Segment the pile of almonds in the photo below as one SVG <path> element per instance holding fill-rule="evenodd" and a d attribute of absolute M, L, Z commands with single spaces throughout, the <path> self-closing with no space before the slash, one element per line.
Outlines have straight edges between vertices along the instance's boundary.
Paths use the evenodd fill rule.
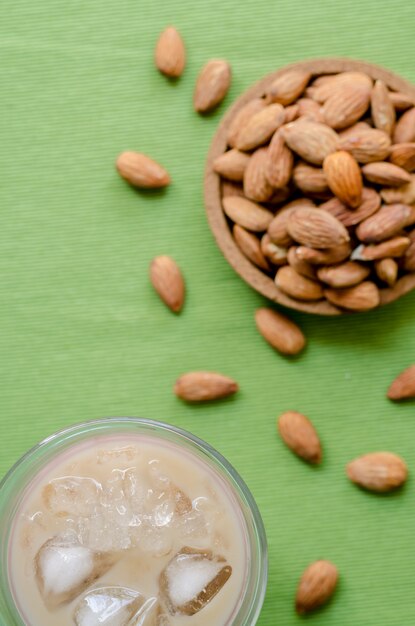
<path fill-rule="evenodd" d="M 274 277 L 277 287 L 294 301 L 311 302 L 325 299 L 343 311 L 363 311 L 372 309 L 388 299 L 388 291 L 405 275 L 415 272 L 415 173 L 415 103 L 405 94 L 390 91 L 380 79 L 375 82 L 364 72 L 349 72 L 333 75 L 312 76 L 309 71 L 293 69 L 279 75 L 262 97 L 251 100 L 236 113 L 228 127 L 227 138 L 228 150 L 214 161 L 214 169 L 222 178 L 222 207 L 231 224 L 235 241 L 247 258 L 264 272 Z"/>

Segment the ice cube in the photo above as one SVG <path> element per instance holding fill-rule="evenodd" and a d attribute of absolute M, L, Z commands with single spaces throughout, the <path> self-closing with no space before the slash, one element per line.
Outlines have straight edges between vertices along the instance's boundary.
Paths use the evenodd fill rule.
<path fill-rule="evenodd" d="M 42 492 L 43 500 L 48 511 L 57 517 L 80 516 L 89 516 L 94 512 L 99 504 L 99 497 L 102 490 L 101 484 L 93 479 L 84 477 L 70 476 L 65 476 L 50 481 L 44 488 Z"/>
<path fill-rule="evenodd" d="M 76 608 L 74 616 L 74 621 L 77 626 L 99 626 L 103 625 L 112 626 L 126 626 L 130 624 L 130 620 L 136 615 L 146 603 L 144 598 L 139 592 L 132 589 L 121 587 L 108 587 L 95 588 L 86 594 Z"/>
<path fill-rule="evenodd" d="M 206 606 L 220 591 L 232 574 L 232 568 L 222 556 L 215 555 L 209 550 L 200 550 L 189 547 L 183 547 L 168 564 L 160 576 L 160 589 L 163 601 L 171 615 L 179 614 L 194 615 Z"/>
<path fill-rule="evenodd" d="M 49 608 L 55 608 L 60 605 L 71 601 L 82 592 L 95 580 L 104 574 L 113 564 L 115 560 L 114 555 L 95 552 L 80 544 L 75 535 L 66 534 L 51 538 L 42 545 L 35 558 L 35 568 L 37 584 L 46 604 Z"/>

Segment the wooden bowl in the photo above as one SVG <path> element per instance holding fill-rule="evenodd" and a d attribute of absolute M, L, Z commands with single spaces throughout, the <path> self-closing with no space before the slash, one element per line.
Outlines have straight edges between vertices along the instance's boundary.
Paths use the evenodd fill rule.
<path fill-rule="evenodd" d="M 255 266 L 243 255 L 233 238 L 228 222 L 222 208 L 220 177 L 213 171 L 212 162 L 227 149 L 226 139 L 227 130 L 233 118 L 240 108 L 253 98 L 263 96 L 268 86 L 281 74 L 290 69 L 305 69 L 316 75 L 329 74 L 352 70 L 365 72 L 374 79 L 380 79 L 393 90 L 403 92 L 415 99 L 415 86 L 393 73 L 373 64 L 345 59 L 328 58 L 300 62 L 285 67 L 266 76 L 240 96 L 225 114 L 214 137 L 208 154 L 204 185 L 206 210 L 209 224 L 219 247 L 229 263 L 247 283 L 262 295 L 277 303 L 296 310 L 321 315 L 338 315 L 346 312 L 325 301 L 311 302 L 301 302 L 293 299 L 283 293 L 276 285 L 273 279 Z M 380 289 L 382 305 L 392 302 L 415 288 L 415 272 L 404 276 L 391 288 Z"/>

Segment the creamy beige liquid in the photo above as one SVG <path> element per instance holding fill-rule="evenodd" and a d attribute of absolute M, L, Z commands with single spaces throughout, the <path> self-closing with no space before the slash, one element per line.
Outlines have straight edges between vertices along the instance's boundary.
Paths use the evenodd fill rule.
<path fill-rule="evenodd" d="M 123 621 L 122 615 L 102 621 L 105 626 L 223 626 L 232 622 L 242 599 L 248 568 L 246 528 L 236 498 L 224 481 L 211 467 L 188 450 L 166 441 L 146 436 L 130 435 L 121 437 L 101 437 L 71 448 L 53 460 L 33 481 L 23 501 L 11 536 L 9 578 L 14 599 L 24 623 L 30 626 L 71 626 L 78 623 L 74 616 L 88 590 L 118 586 L 138 592 L 154 607 L 141 618 Z M 110 555 L 111 565 L 74 598 L 51 607 L 39 577 L 40 550 L 49 539 L 69 536 L 94 555 Z M 184 547 L 210 554 L 200 567 L 226 568 L 231 575 L 212 598 L 192 616 L 175 609 L 177 603 L 189 602 L 188 592 L 175 584 L 175 569 L 160 587 L 161 573 Z M 84 620 L 85 625 L 102 623 L 98 619 Z M 190 572 L 190 590 L 198 575 Z M 166 580 L 170 580 L 171 587 L 166 588 Z"/>

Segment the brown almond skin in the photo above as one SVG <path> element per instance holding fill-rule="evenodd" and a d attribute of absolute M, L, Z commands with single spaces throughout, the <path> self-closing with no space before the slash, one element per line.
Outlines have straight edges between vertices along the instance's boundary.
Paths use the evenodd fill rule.
<path fill-rule="evenodd" d="M 414 106 L 415 102 L 414 98 L 411 97 L 401 92 L 390 92 L 389 95 L 390 99 L 394 106 L 396 111 L 404 111 Z"/>
<path fill-rule="evenodd" d="M 358 121 L 369 107 L 370 99 L 370 90 L 365 87 L 348 86 L 344 88 L 334 91 L 325 102 L 322 108 L 322 112 L 326 124 L 335 129 L 344 129 Z"/>
<path fill-rule="evenodd" d="M 244 151 L 251 150 L 260 146 L 268 141 L 279 127 L 285 122 L 285 113 L 282 105 L 276 103 L 267 106 L 255 114 L 247 121 L 246 126 L 242 127 L 236 138 L 235 145 L 238 149 Z"/>
<path fill-rule="evenodd" d="M 410 181 L 410 175 L 406 170 L 392 163 L 384 162 L 373 162 L 362 166 L 362 173 L 367 180 L 374 183 L 389 186 L 399 186 Z"/>
<path fill-rule="evenodd" d="M 318 250 L 305 246 L 298 246 L 296 249 L 296 255 L 299 260 L 306 261 L 313 265 L 332 265 L 340 263 L 349 257 L 351 253 L 351 246 L 349 241 L 344 244 L 324 250 Z"/>
<path fill-rule="evenodd" d="M 169 175 L 163 167 L 146 155 L 132 151 L 125 151 L 118 156 L 116 163 L 116 167 L 121 177 L 133 186 L 140 188 L 156 189 L 164 187 L 170 184 L 171 180 Z"/>
<path fill-rule="evenodd" d="M 278 212 L 270 223 L 268 227 L 268 233 L 272 242 L 277 245 L 284 247 L 288 247 L 293 243 L 293 239 L 289 234 L 287 229 L 288 221 L 289 216 L 293 209 L 291 208 L 283 208 Z"/>
<path fill-rule="evenodd" d="M 315 91 L 310 93 L 310 97 L 318 102 L 323 103 L 336 92 L 337 93 L 343 91 L 345 87 L 360 88 L 365 89 L 370 92 L 373 83 L 371 78 L 366 74 L 362 72 L 354 72 L 350 71 L 337 74 L 330 77 L 324 77 L 326 80 L 322 81 L 315 87 Z M 320 76 L 318 80 L 324 78 Z M 314 81 L 313 86 L 315 85 L 316 81 Z"/>
<path fill-rule="evenodd" d="M 250 156 L 236 149 L 232 149 L 217 157 L 213 163 L 213 170 L 220 175 L 225 178 L 232 181 L 239 182 L 243 181 L 244 173 L 249 162 Z"/>
<path fill-rule="evenodd" d="M 325 174 L 321 168 L 311 166 L 306 163 L 300 162 L 295 167 L 293 171 L 293 180 L 297 188 L 307 195 L 310 194 L 328 191 L 328 186 Z"/>
<path fill-rule="evenodd" d="M 367 454 L 352 461 L 347 465 L 346 470 L 347 475 L 350 480 L 359 486 L 367 490 L 379 493 L 385 493 L 401 487 L 405 482 L 407 478 L 408 472 L 405 462 L 398 456 L 389 452 L 375 452 Z"/>
<path fill-rule="evenodd" d="M 342 151 L 338 151 L 326 157 L 323 164 L 323 169 L 326 176 L 327 182 L 334 195 L 347 205 L 356 208 L 361 204 L 363 187 L 360 169 L 356 161 L 348 152 Z"/>
<path fill-rule="evenodd" d="M 336 588 L 338 580 L 338 571 L 335 565 L 328 561 L 320 560 L 309 565 L 302 575 L 299 583 L 296 596 L 295 607 L 298 614 L 302 615 L 313 611 L 327 603 L 332 596 Z"/>
<path fill-rule="evenodd" d="M 315 248 L 331 248 L 344 243 L 350 240 L 349 234 L 343 224 L 329 213 L 318 209 L 302 207 L 291 210 L 288 217 L 287 226 L 288 233 L 294 241 L 307 246 Z"/>
<path fill-rule="evenodd" d="M 305 89 L 311 77 L 311 73 L 304 70 L 295 69 L 293 70 L 288 70 L 274 80 L 267 93 L 272 102 L 277 102 L 283 105 L 289 105 L 299 98 Z"/>
<path fill-rule="evenodd" d="M 299 106 L 298 104 L 294 104 L 287 107 L 285 107 L 285 123 L 287 124 L 293 121 L 299 117 Z"/>
<path fill-rule="evenodd" d="M 317 270 L 317 275 L 318 279 L 334 288 L 339 289 L 354 286 L 360 283 L 366 279 L 370 273 L 370 268 L 361 264 L 351 261 L 347 261 L 347 262 L 337 265 L 322 267 Z"/>
<path fill-rule="evenodd" d="M 364 187 L 362 191 L 362 199 L 361 203 L 356 209 L 352 209 L 344 204 L 337 198 L 333 198 L 322 204 L 318 207 L 329 212 L 347 227 L 354 226 L 377 212 L 381 205 L 381 197 L 375 190 Z"/>
<path fill-rule="evenodd" d="M 403 268 L 409 272 L 415 272 L 415 229 L 410 232 L 408 236 L 410 242 L 408 247 L 405 252 L 403 260 Z"/>
<path fill-rule="evenodd" d="M 268 153 L 267 148 L 259 148 L 251 156 L 245 170 L 244 175 L 243 184 L 245 196 L 249 199 L 258 202 L 264 202 L 271 198 L 274 190 L 267 177 Z"/>
<path fill-rule="evenodd" d="M 284 315 L 269 308 L 259 308 L 255 314 L 255 320 L 257 328 L 266 341 L 275 349 L 282 354 L 290 356 L 299 354 L 304 348 L 306 344 L 306 340 L 304 335 L 300 329 L 294 322 Z"/>
<path fill-rule="evenodd" d="M 283 135 L 288 147 L 309 163 L 317 165 L 321 165 L 326 157 L 337 150 L 339 145 L 339 138 L 336 132 L 324 124 L 313 122 L 302 118 L 288 124 L 283 127 Z"/>
<path fill-rule="evenodd" d="M 333 304 L 342 308 L 352 311 L 361 312 L 370 310 L 376 308 L 380 302 L 380 295 L 377 287 L 373 282 L 368 281 L 360 283 L 356 286 L 343 289 L 326 289 L 324 292 L 325 297 Z"/>
<path fill-rule="evenodd" d="M 293 246 L 289 248 L 287 257 L 288 263 L 295 271 L 303 276 L 316 280 L 317 276 L 317 271 L 315 267 L 306 261 L 300 259 L 297 255 L 297 246 Z"/>
<path fill-rule="evenodd" d="M 200 72 L 196 83 L 193 100 L 194 108 L 197 112 L 202 113 L 210 111 L 218 106 L 225 97 L 229 89 L 231 82 L 231 67 L 227 61 L 220 59 L 214 59 L 207 62 Z"/>
<path fill-rule="evenodd" d="M 360 241 L 367 243 L 378 243 L 391 238 L 396 235 L 406 226 L 411 215 L 411 207 L 405 204 L 392 204 L 382 206 L 380 210 L 374 215 L 368 218 L 359 224 L 356 230 L 356 234 Z"/>
<path fill-rule="evenodd" d="M 406 400 L 415 398 L 415 365 L 412 365 L 399 374 L 390 386 L 387 395 L 390 400 L 397 401 Z"/>
<path fill-rule="evenodd" d="M 411 204 L 415 203 L 415 175 L 412 174 L 410 182 L 403 185 L 399 187 L 395 187 L 383 188 L 380 193 L 382 198 L 386 204 L 391 204 L 400 203 Z"/>
<path fill-rule="evenodd" d="M 157 69 L 168 77 L 175 78 L 181 76 L 184 70 L 186 62 L 186 53 L 184 43 L 182 37 L 174 27 L 170 26 L 165 29 L 160 35 L 155 50 L 155 62 Z"/>
<path fill-rule="evenodd" d="M 399 268 L 397 263 L 394 259 L 390 258 L 386 258 L 378 260 L 374 263 L 376 273 L 379 279 L 384 282 L 390 287 L 396 284 L 398 276 L 398 272 Z"/>
<path fill-rule="evenodd" d="M 362 245 L 354 250 L 351 256 L 351 260 L 372 261 L 391 257 L 394 258 L 398 258 L 403 256 L 410 246 L 411 241 L 409 237 L 401 236 L 397 236 L 383 242 L 376 244 Z"/>
<path fill-rule="evenodd" d="M 184 374 L 176 381 L 174 388 L 174 393 L 180 398 L 188 402 L 204 402 L 224 398 L 237 392 L 239 387 L 237 383 L 232 379 L 216 372 L 202 371 L 197 371 Z"/>
<path fill-rule="evenodd" d="M 387 158 L 390 152 L 391 144 L 391 138 L 383 131 L 371 128 L 365 129 L 360 127 L 353 132 L 344 133 L 340 138 L 340 149 L 349 152 L 358 162 L 363 164 L 375 161 L 381 161 Z"/>
<path fill-rule="evenodd" d="M 396 144 L 391 147 L 390 154 L 389 158 L 392 163 L 400 167 L 409 172 L 413 172 L 415 169 L 415 142 L 409 142 L 407 143 Z"/>
<path fill-rule="evenodd" d="M 240 132 L 247 124 L 250 119 L 257 113 L 266 107 L 266 101 L 262 98 L 255 98 L 242 107 L 233 118 L 229 126 L 227 136 L 227 142 L 230 147 L 236 147 L 237 138 Z"/>
<path fill-rule="evenodd" d="M 253 263 L 265 271 L 269 271 L 270 267 L 262 251 L 260 242 L 257 237 L 237 224 L 234 224 L 233 229 L 233 236 L 238 246 L 246 257 Z"/>
<path fill-rule="evenodd" d="M 296 299 L 304 301 L 315 301 L 323 298 L 323 288 L 319 283 L 301 275 L 289 266 L 285 266 L 278 269 L 275 279 L 275 283 L 279 289 L 288 295 Z"/>
<path fill-rule="evenodd" d="M 262 206 L 245 198 L 237 196 L 229 196 L 222 199 L 222 203 L 225 214 L 234 222 L 246 229 L 255 232 L 261 232 L 267 229 L 273 218 L 273 214 Z"/>
<path fill-rule="evenodd" d="M 291 151 L 286 145 L 282 134 L 278 129 L 274 134 L 268 147 L 266 175 L 269 182 L 275 189 L 282 188 L 286 186 L 290 180 L 292 174 L 294 161 L 293 153 Z"/>
<path fill-rule="evenodd" d="M 402 114 L 401 118 L 397 122 L 393 136 L 393 143 L 395 144 L 413 142 L 415 141 L 415 106 Z"/>
<path fill-rule="evenodd" d="M 264 256 L 273 264 L 278 266 L 287 264 L 288 256 L 288 250 L 287 248 L 273 243 L 269 236 L 266 232 L 261 239 L 261 250 Z"/>
<path fill-rule="evenodd" d="M 294 411 L 288 411 L 279 416 L 277 424 L 279 433 L 282 439 L 289 449 L 302 459 L 312 464 L 319 464 L 322 459 L 322 450 L 320 441 L 317 432 L 309 419 L 302 414 Z"/>
<path fill-rule="evenodd" d="M 308 119 L 315 122 L 324 123 L 324 117 L 320 105 L 315 101 L 310 98 L 302 98 L 297 101 L 298 109 L 298 116 L 304 118 Z"/>
<path fill-rule="evenodd" d="M 383 81 L 377 80 L 372 90 L 371 97 L 371 110 L 374 126 L 380 130 L 384 130 L 388 135 L 392 135 L 395 125 L 396 115 L 394 106 L 389 96 L 389 91 Z"/>
<path fill-rule="evenodd" d="M 153 259 L 150 266 L 150 278 L 154 288 L 166 305 L 175 313 L 179 313 L 183 306 L 185 295 L 185 283 L 181 272 L 178 266 L 171 257 L 163 255 Z"/>

